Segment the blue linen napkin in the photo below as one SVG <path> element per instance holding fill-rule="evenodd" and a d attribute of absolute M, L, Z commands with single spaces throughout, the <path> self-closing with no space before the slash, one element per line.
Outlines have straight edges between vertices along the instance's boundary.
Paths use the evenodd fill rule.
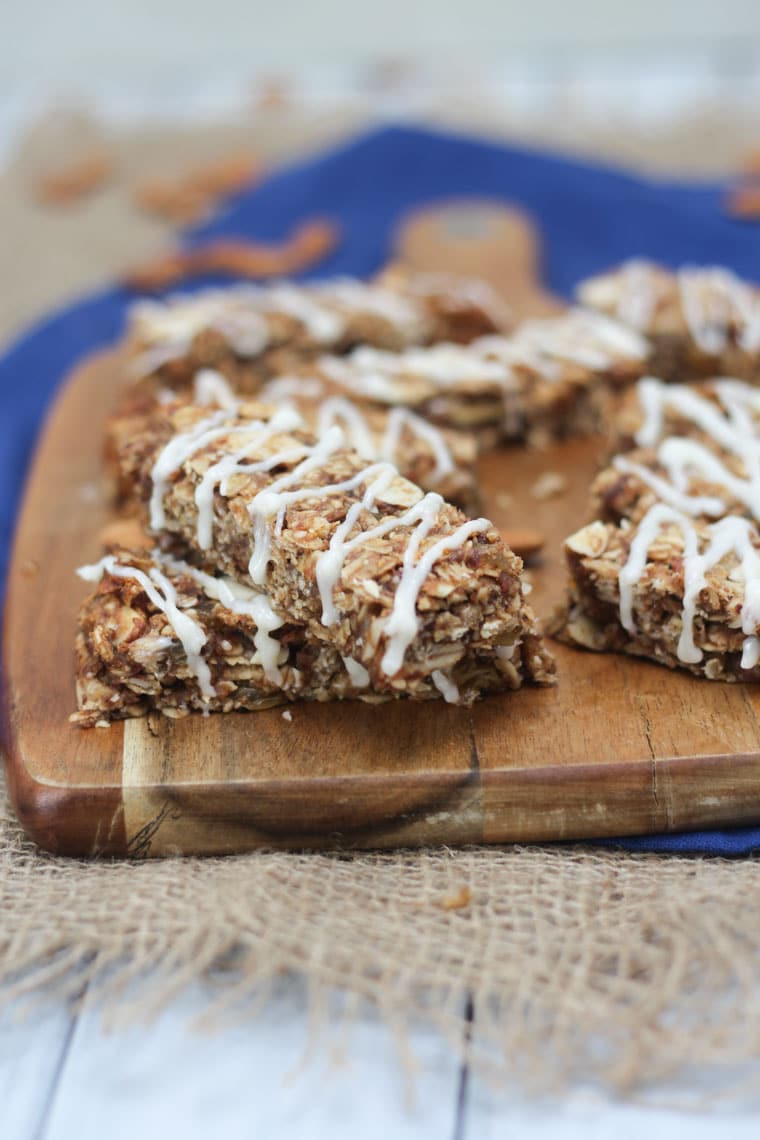
<path fill-rule="evenodd" d="M 403 214 L 426 203 L 457 196 L 493 197 L 524 206 L 539 223 L 545 253 L 544 278 L 550 289 L 569 298 L 576 282 L 629 256 L 644 255 L 674 267 L 685 262 L 725 264 L 750 279 L 760 279 L 760 227 L 732 221 L 721 212 L 722 185 L 641 178 L 607 168 L 453 135 L 406 127 L 392 127 L 369 133 L 321 156 L 280 170 L 260 185 L 239 195 L 212 221 L 187 232 L 187 244 L 213 236 L 235 236 L 274 241 L 284 239 L 295 224 L 316 214 L 336 219 L 344 237 L 338 249 L 309 276 L 372 274 L 388 260 L 395 225 Z M 126 308 L 135 295 L 110 287 L 53 314 L 25 334 L 0 358 L 0 584 L 4 583 L 12 528 L 26 467 L 49 399 L 64 376 L 82 356 L 117 339 L 123 330 Z M 621 840 L 619 844 L 634 850 L 741 854 L 760 847 L 760 827 Z"/>

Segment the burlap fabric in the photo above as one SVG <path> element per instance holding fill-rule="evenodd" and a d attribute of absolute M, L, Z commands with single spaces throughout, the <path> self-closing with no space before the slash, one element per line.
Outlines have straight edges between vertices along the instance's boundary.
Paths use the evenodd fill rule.
<path fill-rule="evenodd" d="M 572 847 L 437 850 L 354 856 L 266 853 L 222 859 L 92 864 L 41 855 L 21 836 L 0 786 L 0 998 L 76 995 L 85 983 L 101 987 L 109 1009 L 149 1016 L 181 988 L 205 974 L 221 976 L 216 1014 L 252 1015 L 256 997 L 284 971 L 304 976 L 315 999 L 333 987 L 376 1004 L 403 1043 L 405 1026 L 422 1016 L 496 1072 L 555 1087 L 560 1080 L 592 1077 L 617 1088 L 644 1088 L 685 1067 L 721 1066 L 760 1055 L 760 911 L 755 904 L 760 883 L 757 861 L 641 856 Z M 166 239 L 164 231 L 129 212 L 127 193 L 115 187 L 116 199 L 77 208 L 65 218 L 45 218 L 45 239 L 64 251 L 57 274 L 50 251 L 37 246 L 45 272 L 36 292 L 27 260 L 22 291 L 2 315 L 6 331 L 94 273 L 102 275 Z M 34 146 L 30 143 L 6 179 L 0 206 L 16 241 L 38 242 L 37 209 L 26 202 L 24 188 Z M 208 153 L 200 142 L 174 137 L 174 154 Z M 154 135 L 142 152 L 135 136 L 119 143 L 133 153 L 163 153 Z M 467 1028 L 474 1008 L 476 1032 L 468 1043 Z M 15 273 L 19 262 L 10 257 L 1 272 Z M 66 254 L 79 241 L 79 258 Z"/>

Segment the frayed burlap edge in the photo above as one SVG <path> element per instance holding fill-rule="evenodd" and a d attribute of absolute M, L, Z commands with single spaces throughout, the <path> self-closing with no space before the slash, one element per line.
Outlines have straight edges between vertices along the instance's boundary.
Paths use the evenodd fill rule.
<path fill-rule="evenodd" d="M 40 854 L 23 836 L 0 788 L 0 998 L 7 1002 L 24 997 L 71 998 L 88 986 L 113 1018 L 152 1018 L 181 989 L 201 979 L 215 978 L 210 1019 L 254 1017 L 260 1000 L 279 976 L 292 972 L 306 980 L 316 1009 L 325 995 L 340 989 L 353 1003 L 369 1001 L 378 1009 L 403 1049 L 408 1026 L 424 1019 L 489 1073 L 545 1088 L 589 1078 L 616 1090 L 641 1090 L 687 1068 L 731 1065 L 760 1056 L 758 862 L 634 855 L 577 848 L 473 848 L 356 855 L 261 853 L 239 857 L 89 864 Z M 475 1009 L 475 1033 L 469 1038 L 470 1009 Z"/>

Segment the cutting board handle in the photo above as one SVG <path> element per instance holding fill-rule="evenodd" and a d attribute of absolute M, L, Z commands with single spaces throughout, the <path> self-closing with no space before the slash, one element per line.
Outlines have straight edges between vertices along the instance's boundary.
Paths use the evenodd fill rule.
<path fill-rule="evenodd" d="M 419 271 L 441 271 L 483 278 L 489 282 L 509 304 L 517 318 L 557 313 L 566 306 L 543 287 L 540 280 L 541 241 L 537 224 L 532 217 L 521 209 L 498 200 L 466 198 L 433 205 L 409 214 L 399 226 L 395 244 L 396 261 L 405 267 Z"/>

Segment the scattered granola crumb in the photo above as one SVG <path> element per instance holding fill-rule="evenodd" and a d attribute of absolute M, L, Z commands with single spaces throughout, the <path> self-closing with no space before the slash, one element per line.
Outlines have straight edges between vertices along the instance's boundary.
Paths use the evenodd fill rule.
<path fill-rule="evenodd" d="M 534 498 L 538 500 L 544 500 L 561 495 L 567 488 L 567 481 L 566 477 L 558 472 L 546 471 L 537 479 L 531 488 L 531 493 Z"/>
<path fill-rule="evenodd" d="M 252 279 L 292 275 L 313 266 L 333 251 L 340 239 L 340 231 L 334 223 L 324 220 L 313 220 L 298 227 L 287 240 L 279 245 L 268 245 L 237 239 L 218 239 L 190 249 L 176 251 L 161 255 L 126 275 L 125 283 L 132 288 L 149 292 L 165 288 L 188 278 L 209 273 L 220 273 Z"/>
<path fill-rule="evenodd" d="M 99 188 L 106 182 L 113 172 L 113 161 L 105 151 L 97 150 L 39 178 L 36 185 L 36 194 L 40 201 L 53 206 L 68 205 L 90 194 Z"/>
<path fill-rule="evenodd" d="M 187 224 L 210 214 L 221 200 L 255 182 L 260 176 L 262 167 L 258 159 L 252 153 L 233 153 L 200 166 L 191 171 L 185 176 L 176 180 L 152 179 L 140 183 L 133 192 L 133 200 L 140 209 L 174 224 Z"/>
<path fill-rule="evenodd" d="M 507 492 L 501 491 L 495 495 L 495 501 L 498 508 L 504 510 L 508 510 L 513 504 L 514 500 L 513 495 Z"/>
<path fill-rule="evenodd" d="M 282 712 L 282 719 L 292 723 L 292 713 L 290 709 L 287 709 Z"/>
<path fill-rule="evenodd" d="M 100 532 L 99 539 L 103 547 L 121 546 L 126 548 L 147 549 L 151 548 L 152 542 L 137 518 L 131 517 L 127 518 L 119 518 L 107 524 Z"/>
<path fill-rule="evenodd" d="M 152 179 L 139 184 L 133 191 L 133 201 L 139 209 L 174 224 L 183 225 L 199 220 L 210 212 L 210 204 L 208 195 L 194 188 L 157 179 Z"/>
<path fill-rule="evenodd" d="M 545 536 L 539 532 L 526 529 L 511 529 L 507 528 L 500 531 L 502 538 L 511 549 L 523 559 L 533 557 L 538 554 L 545 544 Z"/>
<path fill-rule="evenodd" d="M 755 176 L 760 175 L 760 148 L 755 147 L 744 154 L 741 164 L 741 168 L 744 173 L 751 176 Z"/>
<path fill-rule="evenodd" d="M 252 184 L 260 178 L 262 173 L 262 165 L 258 157 L 249 152 L 235 152 L 210 161 L 190 172 L 185 181 L 186 187 L 199 191 L 216 199 L 230 195 Z"/>
<path fill-rule="evenodd" d="M 462 886 L 455 892 L 445 896 L 441 899 L 440 906 L 445 910 L 452 910 L 465 908 L 472 902 L 472 892 L 468 886 Z"/>
<path fill-rule="evenodd" d="M 253 93 L 253 101 L 256 111 L 266 111 L 287 109 L 293 102 L 294 94 L 292 87 L 286 78 L 272 76 L 263 80 L 256 87 Z"/>
<path fill-rule="evenodd" d="M 724 200 L 724 209 L 729 216 L 742 220 L 760 220 L 760 185 L 756 184 L 740 185 L 733 188 L 728 192 Z"/>

